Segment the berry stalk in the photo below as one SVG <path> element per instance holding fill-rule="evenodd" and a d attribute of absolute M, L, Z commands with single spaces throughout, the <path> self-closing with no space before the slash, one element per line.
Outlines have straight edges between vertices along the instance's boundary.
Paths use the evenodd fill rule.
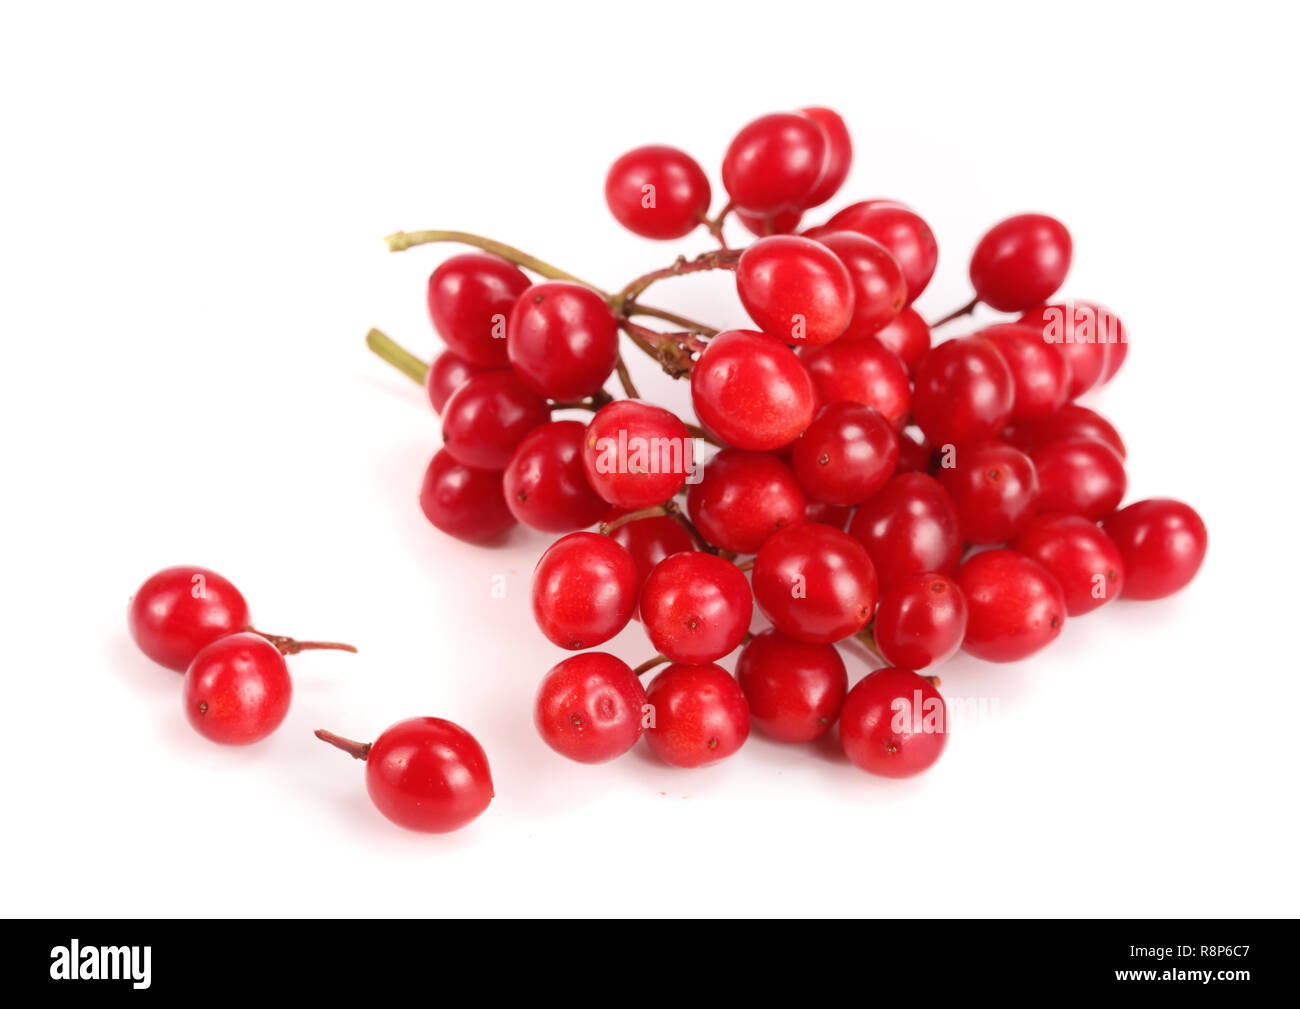
<path fill-rule="evenodd" d="M 371 328 L 367 334 L 365 342 L 371 351 L 419 384 L 425 385 L 429 365 L 401 346 L 377 328 Z"/>
<path fill-rule="evenodd" d="M 302 641 L 286 636 L 270 634 L 254 629 L 250 631 L 273 644 L 283 655 L 297 654 L 303 651 L 312 650 L 337 650 L 349 652 L 355 654 L 359 650 L 354 646 L 347 643 L 319 641 Z"/>
<path fill-rule="evenodd" d="M 347 753 L 356 759 L 366 760 L 373 744 L 354 741 L 325 730 L 316 730 L 314 734 L 317 738 L 334 746 Z"/>

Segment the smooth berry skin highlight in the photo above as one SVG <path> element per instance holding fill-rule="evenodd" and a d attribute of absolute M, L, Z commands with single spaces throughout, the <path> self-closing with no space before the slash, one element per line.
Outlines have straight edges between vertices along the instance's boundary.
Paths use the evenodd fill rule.
<path fill-rule="evenodd" d="M 810 742 L 826 734 L 837 720 L 848 686 L 847 670 L 834 645 L 803 642 L 790 637 L 773 628 L 756 635 L 742 650 L 736 665 L 736 676 L 749 707 L 751 724 L 764 735 L 781 742 L 796 743 Z"/>
<path fill-rule="evenodd" d="M 956 507 L 963 538 L 967 543 L 985 545 L 1007 543 L 1030 520 L 1040 505 L 1039 481 L 1034 464 L 1024 452 L 1004 443 L 986 442 L 957 450 L 954 467 L 939 469 L 939 479 Z"/>
<path fill-rule="evenodd" d="M 877 410 L 859 403 L 842 401 L 825 406 L 794 445 L 792 463 L 798 483 L 810 497 L 823 502 L 844 506 L 859 504 L 880 490 L 894 473 L 898 459 L 898 437 L 892 425 Z"/>
<path fill-rule="evenodd" d="M 980 301 L 999 311 L 1020 312 L 1045 302 L 1060 288 L 1070 267 L 1073 243 L 1063 223 L 1049 216 L 1040 214 L 1022 214 L 1000 221 L 983 236 L 972 255 L 969 272 L 972 284 Z"/>
<path fill-rule="evenodd" d="M 809 373 L 794 352 L 773 336 L 748 330 L 730 330 L 713 337 L 691 371 L 691 395 L 697 416 L 704 425 L 730 446 L 753 451 L 768 451 L 784 447 L 796 438 L 812 420 L 816 396 Z"/>
<path fill-rule="evenodd" d="M 1050 442 L 1034 450 L 1030 455 L 1038 475 L 1040 490 L 1039 507 L 1041 511 L 1080 515 L 1097 522 L 1117 508 L 1127 488 L 1127 479 L 1123 460 L 1107 445 L 1091 439 Z"/>
<path fill-rule="evenodd" d="M 442 432 L 445 449 L 457 460 L 467 466 L 489 470 L 503 470 L 519 444 L 529 432 L 550 420 L 550 409 L 545 399 L 531 390 L 511 370 L 490 370 L 472 376 L 446 402 L 442 416 Z"/>
<path fill-rule="evenodd" d="M 504 497 L 502 472 L 477 469 L 460 464 L 446 449 L 440 449 L 434 456 L 425 472 L 419 496 L 419 503 L 424 516 L 439 530 L 465 542 L 484 544 L 500 541 L 517 522 Z"/>
<path fill-rule="evenodd" d="M 195 730 L 208 739 L 226 745 L 248 745 L 259 741 L 269 735 L 281 724 L 288 712 L 292 695 L 292 684 L 283 655 L 275 645 L 257 634 L 245 632 L 226 636 L 208 645 L 197 654 L 185 674 L 183 704 L 186 717 Z"/>
<path fill-rule="evenodd" d="M 853 512 L 852 507 L 833 505 L 809 500 L 805 509 L 804 520 L 830 526 L 842 531 L 846 528 Z"/>
<path fill-rule="evenodd" d="M 954 579 L 935 572 L 921 572 L 904 576 L 889 588 L 882 591 L 873 626 L 874 639 L 881 654 L 890 665 L 917 670 L 945 661 L 958 651 L 965 635 L 968 613 L 964 595 Z"/>
<path fill-rule="evenodd" d="M 685 152 L 667 145 L 647 145 L 630 150 L 615 160 L 607 173 L 604 192 L 607 205 L 617 221 L 635 234 L 655 240 L 670 240 L 684 237 L 697 227 L 707 214 L 711 200 L 711 186 L 701 166 Z"/>
<path fill-rule="evenodd" d="M 532 528 L 550 532 L 568 532 L 592 526 L 608 512 L 608 505 L 591 487 L 585 475 L 583 454 L 586 426 L 579 421 L 563 420 L 546 423 L 529 433 L 518 446 L 503 474 L 503 490 L 506 504 L 519 522 Z"/>
<path fill-rule="evenodd" d="M 627 752 L 640 738 L 646 693 L 643 685 L 627 664 L 607 653 L 591 652 L 568 657 L 552 668 L 542 680 L 534 705 L 534 723 L 543 741 L 556 752 L 574 761 L 590 764 L 607 762 Z"/>
<path fill-rule="evenodd" d="M 865 627 L 874 612 L 878 589 L 876 572 L 872 560 L 859 542 L 840 530 L 812 522 L 779 532 L 767 540 L 756 556 L 752 574 L 754 596 L 765 616 L 782 632 L 804 642 L 830 644 L 848 637 Z"/>
<path fill-rule="evenodd" d="M 929 473 L 935 468 L 934 453 L 924 440 L 916 438 L 907 431 L 899 435 L 899 458 L 895 472 L 899 474 L 914 472 Z"/>
<path fill-rule="evenodd" d="M 449 350 L 441 352 L 433 361 L 426 374 L 426 393 L 435 412 L 440 415 L 449 397 L 475 374 L 488 369 L 470 362 Z"/>
<path fill-rule="evenodd" d="M 753 598 L 747 581 L 735 564 L 716 555 L 699 552 L 686 552 L 668 557 L 653 569 L 645 583 L 640 596 L 641 615 L 647 634 L 656 650 L 671 661 L 696 665 L 710 663 L 728 654 L 741 644 L 752 620 Z"/>
<path fill-rule="evenodd" d="M 632 558 L 637 570 L 637 593 L 638 597 L 651 571 L 664 559 L 676 553 L 693 551 L 696 547 L 690 536 L 679 522 L 668 516 L 653 516 L 621 524 L 607 535 L 621 545 Z M 611 522 L 624 512 L 617 511 L 605 520 Z M 634 613 L 634 618 L 639 619 L 638 613 Z"/>
<path fill-rule="evenodd" d="M 913 396 L 913 417 L 928 441 L 935 446 L 968 444 L 995 438 L 1010 418 L 1014 407 L 1014 381 L 1010 369 L 993 343 L 977 335 L 947 341 L 933 348 L 918 365 Z"/>
<path fill-rule="evenodd" d="M 961 557 L 962 541 L 958 516 L 952 499 L 939 482 L 927 474 L 912 473 L 895 476 L 875 495 L 859 506 L 847 531 L 864 546 L 874 562 L 882 588 L 888 588 L 905 575 L 920 572 L 955 573 Z"/>
<path fill-rule="evenodd" d="M 742 128 L 729 145 L 723 159 L 722 176 L 724 186 L 736 206 L 752 214 L 762 216 L 785 210 L 802 210 L 822 175 L 827 145 L 827 135 L 813 119 L 796 113 L 776 113 L 761 117 Z"/>
<path fill-rule="evenodd" d="M 600 390 L 613 371 L 618 357 L 618 326 L 605 300 L 589 288 L 575 283 L 553 281 L 533 285 L 518 298 L 509 317 L 507 347 L 509 361 L 518 375 L 533 392 L 556 401 L 582 400 Z"/>
<path fill-rule="evenodd" d="M 837 341 L 831 345 L 804 351 L 801 357 L 815 388 L 819 406 L 845 400 L 859 403 L 875 408 L 899 431 L 906 424 L 911 408 L 912 397 L 907 371 L 897 357 L 872 337 L 849 341 Z"/>
<path fill-rule="evenodd" d="M 1067 613 L 1064 593 L 1059 583 L 1038 561 L 1011 550 L 995 549 L 970 556 L 959 568 L 956 579 L 966 598 L 969 614 L 963 649 L 976 657 L 992 662 L 1010 662 L 1024 659 L 1045 647 L 1059 636 Z"/>
<path fill-rule="evenodd" d="M 452 256 L 435 269 L 428 282 L 427 299 L 429 314 L 436 331 L 454 354 L 482 368 L 499 368 L 507 365 L 506 321 L 517 298 L 530 285 L 527 276 L 514 265 L 499 257 L 481 252 L 472 252 Z"/>
<path fill-rule="evenodd" d="M 1114 450 L 1121 460 L 1126 459 L 1126 447 L 1117 429 L 1108 420 L 1089 408 L 1073 403 L 1067 403 L 1053 415 L 1033 422 L 1009 424 L 1002 434 L 1001 439 L 1028 452 L 1051 442 L 1073 440 L 1084 438 L 1102 442 Z"/>
<path fill-rule="evenodd" d="M 134 594 L 128 605 L 128 629 L 137 646 L 152 660 L 172 670 L 184 673 L 200 650 L 221 637 L 250 629 L 250 616 L 248 606 L 243 596 L 231 582 L 219 574 L 203 567 L 185 565 L 166 568 L 149 577 Z"/>
<path fill-rule="evenodd" d="M 821 243 L 795 235 L 776 235 L 755 241 L 740 257 L 736 269 L 737 292 L 744 307 L 759 329 L 789 344 L 815 346 L 831 342 L 843 334 L 854 314 L 854 284 L 848 268 L 837 254 Z"/>
<path fill-rule="evenodd" d="M 1127 334 L 1118 318 L 1103 307 L 1087 301 L 1067 301 L 1026 310 L 1019 323 L 1028 325 L 1040 333 L 1044 341 L 1056 347 L 1069 364 L 1071 376 L 1068 396 L 1071 400 L 1105 381 L 1113 351 L 1123 348 L 1117 355 L 1120 364 L 1127 352 Z M 1123 340 L 1123 343 L 1107 344 L 1108 339 Z"/>
<path fill-rule="evenodd" d="M 774 532 L 801 523 L 806 507 L 806 497 L 791 468 L 773 454 L 724 449 L 715 455 L 704 468 L 699 482 L 688 486 L 687 507 L 691 521 L 710 544 L 737 554 L 754 554 Z"/>
<path fill-rule="evenodd" d="M 846 207 L 831 217 L 826 226 L 827 230 L 847 230 L 857 232 L 880 243 L 892 254 L 902 270 L 907 286 L 906 305 L 910 306 L 925 289 L 933 276 L 938 260 L 938 247 L 933 234 L 927 223 L 911 209 L 895 201 L 883 200 L 869 200 Z"/>
<path fill-rule="evenodd" d="M 909 307 L 904 309 L 889 323 L 874 333 L 875 339 L 899 358 L 909 375 L 913 375 L 921 359 L 931 349 L 932 337 L 930 327 L 915 309 Z M 851 335 L 844 339 L 853 339 Z"/>
<path fill-rule="evenodd" d="M 892 254 L 880 243 L 856 232 L 842 230 L 819 237 L 817 241 L 831 250 L 845 266 L 850 276 L 853 299 L 852 315 L 843 335 L 846 339 L 860 338 L 874 334 L 887 325 L 898 315 L 905 305 L 907 289 L 902 271 Z"/>
<path fill-rule="evenodd" d="M 639 581 L 635 564 L 623 548 L 608 537 L 586 532 L 574 532 L 556 541 L 541 557 L 534 572 L 532 587 L 532 603 L 535 620 L 547 638 L 560 647 L 576 651 L 594 647 L 613 637 L 629 622 L 636 604 Z"/>
<path fill-rule="evenodd" d="M 1123 557 L 1125 581 L 1121 593 L 1122 598 L 1145 600 L 1164 598 L 1178 591 L 1191 581 L 1201 566 L 1208 546 L 1208 535 L 1204 522 L 1196 511 L 1182 502 L 1171 499 L 1148 499 L 1131 504 L 1107 518 L 1101 526 L 1115 543 Z"/>
<path fill-rule="evenodd" d="M 1006 362 L 1013 378 L 1014 400 L 1011 421 L 1034 421 L 1054 414 L 1064 406 L 1069 396 L 1071 376 L 1068 361 L 1056 345 L 1044 342 L 1041 334 L 1035 328 L 1013 324 L 1004 324 L 984 328 L 976 334 L 993 343 Z"/>
<path fill-rule="evenodd" d="M 874 671 L 857 683 L 845 698 L 840 721 L 840 737 L 843 750 L 851 762 L 869 773 L 892 778 L 911 777 L 929 768 L 938 760 L 947 744 L 948 732 L 946 709 L 942 697 L 928 679 L 909 669 L 890 667 Z"/>
<path fill-rule="evenodd" d="M 645 730 L 646 742 L 657 758 L 672 766 L 690 768 L 714 763 L 735 753 L 749 736 L 750 716 L 745 698 L 737 682 L 724 670 L 715 665 L 671 664 L 661 671 L 646 689 L 646 701 L 654 712 L 654 723 Z"/>
<path fill-rule="evenodd" d="M 1074 617 L 1091 612 L 1122 593 L 1124 582 L 1123 559 L 1118 547 L 1096 523 L 1079 516 L 1054 514 L 1043 514 L 1032 519 L 1011 544 L 1012 549 L 1036 560 L 1056 578 L 1064 593 L 1067 615 Z"/>
<path fill-rule="evenodd" d="M 584 471 L 591 486 L 607 503 L 626 509 L 639 509 L 661 504 L 670 499 L 681 489 L 694 464 L 692 440 L 683 422 L 669 411 L 635 400 L 620 400 L 602 407 L 593 417 L 586 431 L 583 453 Z"/>
<path fill-rule="evenodd" d="M 826 139 L 826 149 L 820 173 L 812 191 L 803 199 L 802 205 L 806 210 L 821 205 L 833 197 L 846 179 L 851 166 L 853 149 L 850 134 L 842 117 L 832 110 L 824 107 L 807 107 L 799 110 L 799 114 L 811 119 L 821 127 Z"/>

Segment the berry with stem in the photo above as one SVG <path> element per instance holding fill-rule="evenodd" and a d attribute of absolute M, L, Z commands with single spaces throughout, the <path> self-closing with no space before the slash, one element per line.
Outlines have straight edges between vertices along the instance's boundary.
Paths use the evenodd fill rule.
<path fill-rule="evenodd" d="M 1044 303 L 1060 288 L 1071 265 L 1072 244 L 1069 232 L 1061 222 L 1047 215 L 1031 213 L 1010 217 L 993 226 L 981 239 L 971 257 L 969 275 L 979 301 L 1001 312 L 1020 312 Z"/>
<path fill-rule="evenodd" d="M 289 709 L 292 693 L 292 685 L 283 655 L 276 645 L 258 634 L 247 632 L 225 636 L 207 645 L 194 658 L 185 674 L 182 704 L 187 718 L 196 731 L 210 740 L 227 745 L 248 745 L 264 739 L 281 724 Z"/>

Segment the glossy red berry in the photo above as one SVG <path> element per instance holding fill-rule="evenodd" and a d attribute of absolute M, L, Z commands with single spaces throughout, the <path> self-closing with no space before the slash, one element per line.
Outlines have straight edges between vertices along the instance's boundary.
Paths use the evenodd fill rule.
<path fill-rule="evenodd" d="M 807 107 L 799 110 L 800 114 L 812 119 L 823 129 L 827 143 L 821 171 L 811 193 L 801 202 L 804 209 L 821 205 L 833 197 L 846 179 L 852 163 L 852 141 L 844 119 L 832 110 L 824 107 Z"/>
<path fill-rule="evenodd" d="M 509 318 L 507 348 L 510 362 L 517 374 L 532 391 L 555 401 L 579 400 L 598 392 L 613 372 L 618 356 L 618 326 L 605 300 L 589 288 L 576 283 L 552 281 L 534 285 L 525 291 L 515 303 Z"/>
<path fill-rule="evenodd" d="M 932 334 L 929 326 L 916 310 L 909 307 L 902 310 L 895 319 L 873 334 L 876 340 L 900 359 L 909 374 L 914 374 L 921 359 L 931 348 Z"/>
<path fill-rule="evenodd" d="M 896 430 L 901 430 L 907 421 L 911 407 L 911 392 L 907 372 L 898 358 L 872 337 L 851 341 L 838 341 L 828 346 L 808 350 L 803 353 L 802 359 L 815 388 L 820 405 L 843 401 L 852 401 L 872 407 L 884 416 Z"/>
<path fill-rule="evenodd" d="M 836 528 L 808 522 L 769 537 L 757 555 L 752 574 L 754 598 L 771 623 L 790 637 L 813 643 L 832 643 L 851 636 L 864 627 L 874 613 L 877 595 L 877 577 L 871 558 L 859 542 Z"/>
<path fill-rule="evenodd" d="M 1050 442 L 1071 440 L 1082 438 L 1100 441 L 1112 448 L 1121 459 L 1126 459 L 1126 447 L 1118 431 L 1108 420 L 1089 408 L 1073 403 L 1067 403 L 1058 411 L 1050 416 L 1031 422 L 1013 423 L 1003 430 L 1002 439 L 1026 451 L 1031 451 Z"/>
<path fill-rule="evenodd" d="M 695 546 L 690 536 L 679 522 L 673 518 L 665 515 L 642 518 L 621 524 L 608 533 L 609 537 L 624 547 L 635 563 L 637 571 L 637 597 L 654 567 L 667 557 L 677 553 L 695 550 Z M 606 518 L 606 522 L 614 522 L 625 511 L 617 510 Z"/>
<path fill-rule="evenodd" d="M 670 499 L 680 490 L 694 466 L 694 444 L 684 423 L 669 411 L 635 400 L 620 400 L 602 407 L 593 417 L 587 428 L 582 462 L 590 485 L 608 503 L 622 508 L 638 509 L 661 504 Z"/>
<path fill-rule="evenodd" d="M 1039 504 L 1040 511 L 1080 515 L 1096 521 L 1113 512 L 1123 498 L 1128 483 L 1123 461 L 1108 445 L 1092 439 L 1079 438 L 1073 440 L 1050 442 L 1035 449 L 1030 454 L 1037 472 L 1041 492 Z"/>
<path fill-rule="evenodd" d="M 249 609 L 243 596 L 231 582 L 219 574 L 203 567 L 186 565 L 166 568 L 149 577 L 134 594 L 128 605 L 128 628 L 135 643 L 150 659 L 176 672 L 184 672 L 202 648 L 222 637 L 248 629 L 250 625 Z"/>
<path fill-rule="evenodd" d="M 1058 220 L 1043 214 L 1022 214 L 1000 221 L 982 237 L 970 259 L 970 279 L 980 301 L 999 311 L 1010 312 L 1022 311 L 1043 303 L 1060 288 L 1071 265 L 1072 248 L 1069 232 Z"/>
<path fill-rule="evenodd" d="M 695 665 L 673 664 L 662 670 L 647 688 L 646 699 L 654 720 L 647 728 L 645 737 L 652 752 L 664 762 L 677 767 L 696 767 L 716 762 L 736 752 L 748 737 L 750 717 L 746 701 L 737 682 L 724 670 L 714 665 Z"/>
<path fill-rule="evenodd" d="M 895 476 L 876 494 L 859 507 L 848 529 L 849 534 L 862 543 L 874 562 L 882 588 L 888 588 L 905 575 L 917 572 L 955 573 L 961 556 L 962 542 L 958 517 L 952 499 L 937 480 L 926 474 L 912 473 Z"/>
<path fill-rule="evenodd" d="M 826 734 L 837 719 L 848 687 L 847 670 L 834 645 L 799 641 L 771 628 L 755 636 L 742 650 L 736 665 L 736 677 L 748 703 L 752 725 L 765 735 L 782 742 L 799 743 L 812 741 Z"/>
<path fill-rule="evenodd" d="M 1040 488 L 1034 464 L 1024 452 L 1004 443 L 985 442 L 958 449 L 953 455 L 954 466 L 940 469 L 939 480 L 952 498 L 957 511 L 964 541 L 973 544 L 999 544 L 1008 542 L 1031 518 L 1039 506 Z"/>
<path fill-rule="evenodd" d="M 899 474 L 912 472 L 929 473 L 936 468 L 934 454 L 927 442 L 904 431 L 899 437 L 899 458 L 895 472 Z"/>
<path fill-rule="evenodd" d="M 828 229 L 855 231 L 875 240 L 888 249 L 900 266 L 907 284 L 906 304 L 910 305 L 926 288 L 937 266 L 938 248 L 933 234 L 927 223 L 910 208 L 891 200 L 869 200 L 846 207 L 831 217 L 827 224 Z"/>
<path fill-rule="evenodd" d="M 722 549 L 740 554 L 755 554 L 766 539 L 776 531 L 802 522 L 806 505 L 805 495 L 789 466 L 772 454 L 725 449 L 715 455 L 703 469 L 700 481 L 687 487 L 687 507 L 691 521 L 708 542 Z"/>
<path fill-rule="evenodd" d="M 621 156 L 611 165 L 605 181 L 605 198 L 612 215 L 627 229 L 646 238 L 668 240 L 684 237 L 698 226 L 707 214 L 711 200 L 711 189 L 707 176 L 697 162 L 683 151 L 667 145 L 647 145 L 629 151 Z"/>
<path fill-rule="evenodd" d="M 691 394 L 696 413 L 702 423 L 733 447 L 763 452 L 784 447 L 800 434 L 812 420 L 815 397 L 812 380 L 797 355 L 773 336 L 749 330 L 730 330 L 713 337 L 691 371 Z"/>
<path fill-rule="evenodd" d="M 840 721 L 840 738 L 845 755 L 858 767 L 873 774 L 895 778 L 911 777 L 927 769 L 939 759 L 947 743 L 948 731 L 946 708 L 941 695 L 929 680 L 908 669 L 888 667 L 873 672 L 858 682 L 845 698 Z"/>
<path fill-rule="evenodd" d="M 442 532 L 471 543 L 488 543 L 500 540 L 517 522 L 504 497 L 502 471 L 476 469 L 466 466 L 454 459 L 448 451 L 442 448 L 434 456 L 425 472 L 419 496 L 420 507 L 427 519 Z"/>
<path fill-rule="evenodd" d="M 1031 520 L 1011 544 L 1011 548 L 1036 560 L 1054 576 L 1063 590 L 1067 615 L 1078 616 L 1088 613 L 1121 594 L 1124 582 L 1124 567 L 1119 548 L 1095 522 L 1076 515 L 1042 514 Z"/>
<path fill-rule="evenodd" d="M 820 236 L 817 241 L 831 250 L 845 266 L 850 276 L 853 296 L 853 313 L 842 338 L 853 339 L 874 334 L 889 324 L 902 310 L 906 301 L 906 283 L 901 269 L 891 253 L 881 244 L 857 232 L 841 231 Z"/>
<path fill-rule="evenodd" d="M 582 461 L 586 426 L 578 421 L 564 420 L 549 422 L 531 431 L 517 447 L 503 475 L 503 489 L 506 503 L 517 520 L 532 528 L 552 532 L 568 532 L 594 525 L 608 512 L 608 504 L 590 487 Z"/>
<path fill-rule="evenodd" d="M 887 589 L 882 590 L 873 626 L 874 639 L 881 654 L 889 664 L 915 670 L 945 661 L 960 648 L 965 634 L 968 616 L 965 597 L 954 579 L 936 572 L 920 572 L 903 576 Z"/>
<path fill-rule="evenodd" d="M 923 358 L 917 368 L 913 404 L 914 419 L 930 443 L 937 446 L 966 444 L 995 438 L 1010 418 L 1014 405 L 1014 383 L 1011 371 L 995 346 L 978 335 L 950 340 L 935 347 Z"/>
<path fill-rule="evenodd" d="M 247 745 L 265 738 L 281 724 L 290 706 L 292 686 L 284 657 L 276 646 L 260 635 L 245 632 L 226 636 L 207 645 L 195 656 L 185 675 L 183 698 L 184 711 L 191 725 L 202 735 L 215 742 L 228 745 Z"/>
<path fill-rule="evenodd" d="M 316 736 L 365 762 L 366 788 L 375 807 L 392 822 L 407 829 L 430 833 L 445 833 L 464 827 L 484 812 L 495 795 L 486 754 L 476 739 L 459 725 L 441 718 L 416 717 L 389 726 L 373 743 L 358 743 L 319 729 Z"/>
<path fill-rule="evenodd" d="M 541 556 L 534 573 L 532 587 L 532 607 L 537 624 L 547 638 L 560 647 L 572 650 L 583 650 L 600 644 L 617 634 L 629 621 L 637 601 L 638 579 L 636 566 L 625 549 L 608 537 L 586 532 L 575 532 L 559 539 Z"/>
<path fill-rule="evenodd" d="M 792 457 L 794 472 L 799 484 L 810 497 L 829 503 L 845 506 L 859 504 L 880 490 L 893 474 L 898 460 L 898 437 L 893 426 L 875 409 L 856 402 L 840 401 L 823 407 L 803 435 L 795 442 Z"/>
<path fill-rule="evenodd" d="M 962 564 L 957 573 L 957 581 L 967 600 L 969 614 L 963 649 L 976 657 L 993 662 L 1008 662 L 1023 659 L 1047 646 L 1060 634 L 1067 614 L 1064 592 L 1054 576 L 1036 560 L 1008 549 L 994 549 L 973 555 Z"/>
<path fill-rule="evenodd" d="M 736 208 L 732 213 L 748 231 L 759 237 L 795 233 L 802 218 L 802 210 L 784 210 L 770 214 L 753 214 Z"/>
<path fill-rule="evenodd" d="M 446 403 L 442 416 L 443 447 L 459 462 L 478 469 L 500 470 L 505 468 L 518 445 L 528 433 L 550 420 L 550 409 L 545 399 L 532 391 L 511 370 L 490 370 L 474 375 L 455 392 Z"/>
<path fill-rule="evenodd" d="M 748 582 L 734 563 L 712 554 L 700 552 L 685 552 L 668 557 L 651 572 L 642 590 L 640 602 L 642 620 L 651 642 L 658 652 L 674 662 L 693 664 L 710 663 L 725 656 L 738 647 L 748 630 L 752 618 L 753 600 Z"/>
<path fill-rule="evenodd" d="M 1119 318 L 1102 306 L 1082 301 L 1065 301 L 1027 310 L 1019 321 L 1040 332 L 1044 341 L 1056 347 L 1069 364 L 1070 372 L 1069 398 L 1073 399 L 1112 377 L 1127 354 L 1127 334 Z M 1112 357 L 1116 361 L 1111 369 Z"/>
<path fill-rule="evenodd" d="M 625 662 L 607 653 L 588 652 L 565 659 L 552 668 L 542 680 L 534 705 L 534 721 L 540 736 L 556 752 L 575 761 L 594 764 L 609 761 L 629 751 L 641 736 L 646 693 L 639 679 Z"/>
<path fill-rule="evenodd" d="M 736 269 L 737 292 L 746 311 L 762 331 L 789 344 L 812 346 L 828 343 L 842 335 L 854 315 L 854 283 L 848 268 L 838 255 L 820 242 L 793 235 L 776 235 L 755 241 L 740 257 Z"/>
<path fill-rule="evenodd" d="M 1123 558 L 1125 579 L 1121 595 L 1125 598 L 1146 600 L 1163 598 L 1176 592 L 1190 582 L 1199 569 L 1206 553 L 1208 540 L 1205 524 L 1196 511 L 1184 503 L 1170 499 L 1148 499 L 1131 504 L 1107 518 L 1101 526 L 1115 543 Z"/>
<path fill-rule="evenodd" d="M 842 530 L 846 528 L 853 513 L 853 508 L 846 506 L 840 506 L 809 500 L 804 512 L 804 521 L 818 523 Z"/>
<path fill-rule="evenodd" d="M 487 369 L 469 362 L 449 350 L 441 353 L 432 362 L 426 374 L 426 391 L 435 413 L 440 414 L 450 396 L 466 382 L 474 374 Z"/>
<path fill-rule="evenodd" d="M 489 368 L 503 367 L 508 363 L 506 346 L 507 320 L 517 297 L 530 285 L 527 276 L 514 265 L 499 257 L 481 252 L 471 252 L 452 256 L 436 268 L 429 279 L 427 295 L 429 313 L 435 329 L 453 353 L 472 364 Z"/>
<path fill-rule="evenodd" d="M 823 174 L 828 137 L 821 127 L 809 117 L 795 113 L 776 113 L 763 116 L 742 128 L 729 145 L 722 163 L 723 183 L 734 205 L 753 214 L 768 214 L 791 209 L 803 209 Z"/>
<path fill-rule="evenodd" d="M 1008 365 L 1013 378 L 1014 402 L 1011 417 L 1012 421 L 1031 421 L 1055 414 L 1067 401 L 1070 390 L 1070 364 L 1057 345 L 1045 342 L 1037 328 L 1013 324 L 1000 324 L 980 330 L 977 335 L 991 341 Z"/>

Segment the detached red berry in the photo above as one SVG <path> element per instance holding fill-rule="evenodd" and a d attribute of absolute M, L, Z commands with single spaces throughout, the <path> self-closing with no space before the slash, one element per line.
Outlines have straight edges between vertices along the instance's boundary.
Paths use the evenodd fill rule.
<path fill-rule="evenodd" d="M 184 687 L 184 711 L 191 725 L 202 735 L 215 742 L 230 745 L 245 745 L 257 742 L 269 735 L 280 725 L 288 712 L 292 695 L 292 684 L 284 657 L 275 645 L 257 634 L 239 633 L 222 638 L 208 645 L 197 654 L 186 672 Z"/>

